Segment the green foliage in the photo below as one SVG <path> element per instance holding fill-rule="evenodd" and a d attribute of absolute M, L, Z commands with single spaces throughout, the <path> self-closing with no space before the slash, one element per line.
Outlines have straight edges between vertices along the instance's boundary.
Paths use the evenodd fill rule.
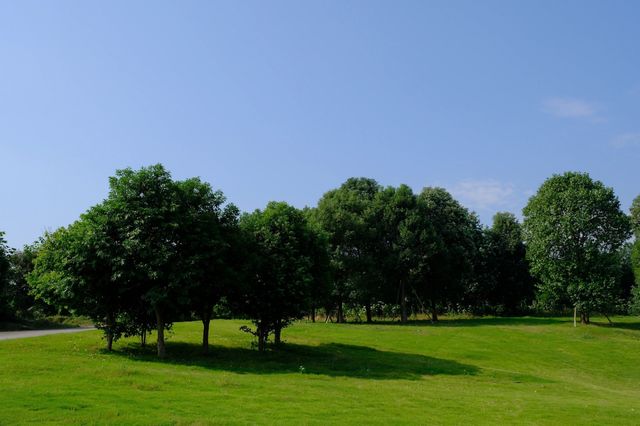
<path fill-rule="evenodd" d="M 104 204 L 92 208 L 73 224 L 46 235 L 39 249 L 33 270 L 27 277 L 33 293 L 38 298 L 62 310 L 68 310 L 77 315 L 86 316 L 92 319 L 98 328 L 103 329 L 107 338 L 107 346 L 111 349 L 112 342 L 127 332 L 127 324 L 120 315 L 127 300 L 126 282 L 120 274 L 118 261 L 121 257 L 121 246 L 108 210 Z"/>
<path fill-rule="evenodd" d="M 39 248 L 39 242 L 29 245 L 25 245 L 22 250 L 15 250 L 10 257 L 11 269 L 11 277 L 8 289 L 8 298 L 11 306 L 11 310 L 17 318 L 27 320 L 55 314 L 55 309 L 40 300 L 35 299 L 31 292 L 27 279 L 34 267 L 34 261 L 37 255 Z"/>
<path fill-rule="evenodd" d="M 283 202 L 270 202 L 263 211 L 257 210 L 241 217 L 241 227 L 246 236 L 250 257 L 248 261 L 247 288 L 243 295 L 242 311 L 253 320 L 257 329 L 254 333 L 258 339 L 258 347 L 263 352 L 269 333 L 275 332 L 278 344 L 281 329 L 290 324 L 292 320 L 301 317 L 307 306 L 310 289 L 314 282 L 314 256 L 318 250 L 317 234 L 307 222 L 303 213 Z"/>
<path fill-rule="evenodd" d="M 338 321 L 343 322 L 343 303 L 352 300 L 363 305 L 370 306 L 379 297 L 382 280 L 381 264 L 377 256 L 378 233 L 374 205 L 374 201 L 382 187 L 374 180 L 366 178 L 350 178 L 338 188 L 325 193 L 318 203 L 316 215 L 318 222 L 327 234 L 329 239 L 334 275 L 333 295 L 338 309 Z"/>
<path fill-rule="evenodd" d="M 400 311 L 401 321 L 406 322 L 408 315 L 408 305 L 412 299 L 411 284 L 412 263 L 410 222 L 416 208 L 416 197 L 411 189 L 404 184 L 396 188 L 388 187 L 378 192 L 373 204 L 374 218 L 374 225 L 377 232 L 376 257 L 381 270 L 382 286 L 378 300 L 402 306 Z"/>
<path fill-rule="evenodd" d="M 633 201 L 630 210 L 631 225 L 636 235 L 636 238 L 640 239 L 640 196 L 637 196 Z"/>
<path fill-rule="evenodd" d="M 492 227 L 485 230 L 479 256 L 479 262 L 476 273 L 476 282 L 469 288 L 473 309 L 483 313 L 490 313 L 504 315 L 511 315 L 523 312 L 533 299 L 534 293 L 534 281 L 529 272 L 529 267 L 526 257 L 526 250 L 522 240 L 522 233 L 521 226 L 514 215 L 510 213 L 501 212 L 494 215 Z"/>
<path fill-rule="evenodd" d="M 482 237 L 477 217 L 463 207 L 443 188 L 426 188 L 417 196 L 417 206 L 407 226 L 406 235 L 410 242 L 408 251 L 412 266 L 411 273 L 419 294 L 428 302 L 433 321 L 437 320 L 438 309 L 446 306 L 453 307 L 462 300 L 466 287 L 473 278 L 475 257 Z"/>
<path fill-rule="evenodd" d="M 524 232 L 528 258 L 532 272 L 540 281 L 540 289 L 545 298 L 558 305 L 569 304 L 576 307 L 581 313 L 583 322 L 588 322 L 590 313 L 594 311 L 608 311 L 617 301 L 619 295 L 617 284 L 619 269 L 617 253 L 630 234 L 629 219 L 621 212 L 619 202 L 612 189 L 604 186 L 601 182 L 592 180 L 587 174 L 569 172 L 562 175 L 556 175 L 546 180 L 524 209 Z"/>
<path fill-rule="evenodd" d="M 12 319 L 13 313 L 10 304 L 9 290 L 10 276 L 11 269 L 10 268 L 10 258 L 11 252 L 4 238 L 4 232 L 0 231 L 0 320 L 7 319 Z"/>

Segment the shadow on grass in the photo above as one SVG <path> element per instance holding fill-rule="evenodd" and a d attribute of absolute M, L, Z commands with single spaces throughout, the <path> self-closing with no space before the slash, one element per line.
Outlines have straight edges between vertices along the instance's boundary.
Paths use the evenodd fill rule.
<path fill-rule="evenodd" d="M 117 356 L 125 356 L 134 361 L 156 362 L 167 364 L 197 366 L 214 370 L 230 371 L 236 373 L 271 374 L 294 373 L 374 379 L 397 379 L 416 380 L 426 375 L 476 375 L 480 370 L 472 365 L 462 364 L 455 361 L 414 354 L 382 351 L 368 347 L 333 343 L 316 346 L 310 346 L 287 343 L 276 349 L 262 353 L 247 348 L 211 346 L 209 355 L 202 355 L 200 345 L 177 342 L 168 342 L 167 347 L 168 358 L 162 360 L 158 359 L 152 346 L 145 348 L 132 344 L 110 354 Z"/>
<path fill-rule="evenodd" d="M 23 320 L 11 322 L 0 322 L 0 331 L 17 331 L 40 330 L 58 329 L 79 328 L 80 325 L 52 321 L 44 319 L 38 320 Z"/>
<path fill-rule="evenodd" d="M 449 319 L 445 318 L 435 322 L 426 319 L 416 320 L 410 320 L 405 323 L 397 321 L 386 320 L 376 321 L 370 324 L 363 322 L 353 322 L 348 324 L 359 325 L 387 325 L 410 326 L 430 326 L 453 327 L 516 326 L 535 326 L 561 324 L 571 322 L 572 319 L 541 317 L 481 317 L 479 318 L 463 318 Z"/>
<path fill-rule="evenodd" d="M 640 322 L 617 322 L 614 318 L 613 323 L 605 322 L 597 322 L 591 321 L 591 325 L 599 327 L 612 328 L 624 329 L 629 330 L 640 331 Z"/>

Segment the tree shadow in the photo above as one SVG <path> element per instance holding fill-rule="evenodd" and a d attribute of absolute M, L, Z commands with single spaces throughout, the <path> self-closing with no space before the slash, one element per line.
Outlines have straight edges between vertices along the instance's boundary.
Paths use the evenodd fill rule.
<path fill-rule="evenodd" d="M 616 322 L 614 319 L 613 323 L 603 322 L 597 322 L 591 321 L 591 325 L 598 326 L 596 327 L 614 328 L 623 329 L 627 330 L 640 331 L 640 322 Z"/>
<path fill-rule="evenodd" d="M 427 319 L 413 320 L 409 320 L 405 324 L 397 320 L 389 320 L 375 321 L 370 324 L 363 322 L 354 322 L 348 324 L 359 325 L 386 325 L 409 326 L 425 326 L 458 327 L 473 327 L 496 326 L 531 326 L 550 325 L 568 323 L 573 320 L 569 318 L 531 317 L 472 317 L 470 318 L 462 318 L 450 319 L 444 318 L 434 322 Z"/>
<path fill-rule="evenodd" d="M 211 346 L 209 355 L 202 355 L 200 345 L 181 342 L 168 342 L 167 347 L 168 358 L 158 360 L 153 347 L 143 348 L 134 344 L 129 344 L 120 350 L 109 353 L 118 356 L 124 356 L 134 361 L 157 362 L 167 364 L 197 366 L 213 370 L 220 370 L 243 374 L 280 374 L 293 373 L 373 379 L 394 379 L 417 380 L 424 376 L 437 375 L 476 375 L 480 371 L 478 367 L 449 360 L 416 354 L 382 351 L 368 347 L 333 343 L 311 346 L 287 343 L 277 348 L 261 353 L 256 350 L 246 348 L 219 346 Z"/>

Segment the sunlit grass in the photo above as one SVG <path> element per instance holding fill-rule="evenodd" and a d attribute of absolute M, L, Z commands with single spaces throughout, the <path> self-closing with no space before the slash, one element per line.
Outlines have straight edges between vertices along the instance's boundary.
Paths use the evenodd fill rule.
<path fill-rule="evenodd" d="M 435 326 L 423 321 L 404 326 L 396 324 L 350 324 L 298 323 L 283 332 L 284 347 L 261 354 L 251 348 L 251 336 L 237 330 L 247 321 L 213 321 L 211 355 L 201 356 L 199 345 L 201 327 L 199 323 L 176 323 L 168 345 L 169 359 L 158 362 L 152 346 L 142 349 L 135 338 L 118 342 L 113 353 L 104 352 L 100 333 L 95 331 L 0 342 L 0 425 L 24 422 L 154 424 L 261 423 L 348 423 L 352 424 L 447 423 L 470 423 L 637 424 L 640 420 L 640 325 L 632 318 L 614 318 L 615 326 L 595 325 L 574 327 L 569 319 L 549 318 L 491 318 L 444 320 Z"/>

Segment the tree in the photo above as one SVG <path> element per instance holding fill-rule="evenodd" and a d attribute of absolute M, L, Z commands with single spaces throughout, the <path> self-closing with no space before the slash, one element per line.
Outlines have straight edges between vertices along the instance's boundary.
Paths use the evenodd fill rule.
<path fill-rule="evenodd" d="M 236 276 L 234 263 L 237 253 L 232 252 L 238 230 L 238 209 L 233 205 L 223 206 L 225 198 L 221 191 L 213 191 L 210 185 L 197 178 L 193 178 L 177 183 L 179 198 L 178 227 L 179 253 L 181 267 L 184 272 L 184 286 L 188 287 L 189 305 L 201 320 L 203 324 L 202 348 L 204 353 L 208 353 L 210 323 L 214 307 L 225 294 L 225 289 L 232 285 Z"/>
<path fill-rule="evenodd" d="M 604 186 L 601 181 L 594 181 L 585 173 L 568 172 L 561 175 L 554 175 L 545 181 L 523 210 L 524 218 L 523 228 L 528 257 L 532 273 L 540 280 L 540 291 L 556 304 L 572 304 L 580 314 L 581 322 L 587 324 L 592 311 L 606 312 L 615 302 L 617 295 L 616 283 L 618 271 L 617 252 L 630 235 L 629 220 L 620 209 L 620 204 L 612 189 Z"/>
<path fill-rule="evenodd" d="M 473 298 L 475 303 L 475 308 L 497 314 L 511 315 L 521 313 L 523 309 L 533 298 L 535 292 L 534 281 L 529 272 L 529 267 L 526 257 L 526 250 L 523 242 L 521 225 L 513 214 L 504 212 L 494 214 L 492 227 L 484 231 L 477 279 L 473 288 L 476 293 Z"/>
<path fill-rule="evenodd" d="M 631 226 L 636 236 L 640 236 L 640 196 L 637 196 L 633 201 L 630 210 L 630 214 Z"/>
<path fill-rule="evenodd" d="M 36 300 L 30 292 L 30 287 L 27 280 L 27 276 L 33 271 L 34 261 L 37 255 L 39 247 L 39 242 L 29 245 L 25 245 L 22 250 L 15 250 L 10 257 L 11 268 L 10 281 L 8 287 L 8 298 L 10 301 L 11 309 L 18 318 L 28 318 L 40 315 L 53 314 L 53 308 L 38 300 Z"/>
<path fill-rule="evenodd" d="M 10 277 L 10 264 L 9 260 L 11 252 L 4 238 L 4 232 L 0 231 L 0 320 L 5 319 L 13 318 L 13 313 L 10 308 L 9 295 L 8 289 Z"/>
<path fill-rule="evenodd" d="M 376 257 L 376 248 L 378 232 L 374 214 L 373 201 L 381 187 L 375 180 L 366 178 L 350 178 L 338 188 L 325 193 L 318 203 L 317 212 L 318 221 L 328 236 L 330 245 L 334 284 L 333 291 L 337 306 L 338 322 L 344 322 L 343 306 L 345 302 L 352 300 L 366 307 L 367 322 L 371 322 L 371 303 L 379 299 L 382 280 L 381 266 Z"/>
<path fill-rule="evenodd" d="M 635 239 L 631 247 L 630 260 L 631 267 L 635 280 L 635 285 L 632 290 L 632 307 L 631 311 L 636 314 L 640 314 L 640 195 L 633 200 L 630 212 L 630 219 L 634 234 Z"/>
<path fill-rule="evenodd" d="M 374 200 L 374 222 L 378 231 L 376 239 L 376 257 L 382 269 L 382 275 L 383 283 L 382 296 L 385 301 L 392 304 L 400 304 L 401 322 L 406 322 L 408 317 L 407 303 L 411 297 L 408 289 L 411 284 L 411 248 L 407 233 L 409 220 L 416 207 L 416 198 L 412 190 L 406 185 L 401 185 L 397 188 L 388 187 L 378 192 Z"/>
<path fill-rule="evenodd" d="M 311 243 L 309 256 L 312 262 L 311 269 L 312 282 L 310 286 L 307 305 L 308 313 L 311 318 L 312 322 L 316 322 L 316 312 L 319 307 L 325 307 L 330 304 L 331 286 L 333 273 L 329 247 L 329 237 L 320 224 L 317 218 L 317 208 L 306 208 L 302 210 L 307 223 L 315 237 L 312 239 Z"/>
<path fill-rule="evenodd" d="M 256 327 L 255 331 L 243 328 L 257 336 L 259 350 L 264 352 L 268 336 L 273 332 L 276 345 L 280 342 L 282 329 L 288 325 L 293 319 L 300 318 L 303 314 L 313 280 L 312 271 L 315 234 L 306 221 L 302 212 L 282 202 L 270 202 L 263 211 L 259 210 L 241 217 L 240 224 L 245 236 L 250 255 L 247 264 L 248 272 L 242 307 L 242 312 L 252 319 Z"/>
<path fill-rule="evenodd" d="M 477 218 L 460 204 L 443 188 L 425 188 L 417 197 L 416 208 L 407 223 L 404 233 L 407 240 L 407 251 L 411 268 L 412 279 L 421 295 L 428 301 L 432 321 L 438 321 L 438 307 L 453 306 L 462 299 L 466 284 L 473 278 L 473 266 L 478 244 L 481 237 L 479 224 Z"/>
<path fill-rule="evenodd" d="M 68 309 L 73 313 L 91 318 L 97 327 L 104 330 L 108 350 L 112 350 L 112 345 L 127 329 L 127 324 L 117 320 L 123 309 L 125 297 L 124 282 L 118 270 L 118 260 L 121 256 L 118 235 L 110 216 L 110 212 L 104 203 L 90 209 L 77 221 L 67 227 L 45 235 L 34 263 L 34 268 L 27 278 L 32 291 L 37 298 L 61 309 Z"/>
<path fill-rule="evenodd" d="M 169 172 L 162 165 L 158 164 L 135 171 L 129 168 L 117 171 L 115 176 L 110 178 L 110 190 L 107 202 L 110 216 L 117 228 L 117 232 L 122 240 L 122 254 L 117 258 L 118 266 L 118 273 L 128 284 L 129 300 L 143 299 L 150 306 L 156 320 L 158 357 L 166 357 L 166 351 L 164 335 L 165 327 L 171 324 L 171 318 L 189 303 L 188 288 L 183 285 L 185 272 L 181 267 L 179 234 L 181 209 L 178 189 Z"/>

